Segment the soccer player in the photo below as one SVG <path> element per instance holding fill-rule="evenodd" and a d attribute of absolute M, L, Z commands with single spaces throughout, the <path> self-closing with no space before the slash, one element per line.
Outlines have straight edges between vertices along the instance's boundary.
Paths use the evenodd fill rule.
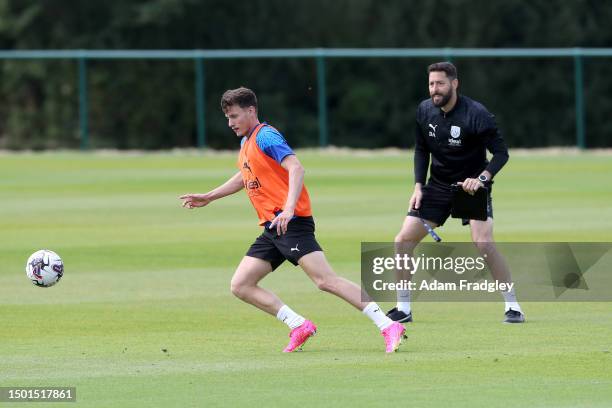
<path fill-rule="evenodd" d="M 299 265 L 319 289 L 336 295 L 361 311 L 375 323 L 383 335 L 388 353 L 396 351 L 405 335 L 405 328 L 399 323 L 393 321 L 372 301 L 362 301 L 362 293 L 359 286 L 335 274 L 315 238 L 315 228 L 308 191 L 303 183 L 304 169 L 297 157 L 279 131 L 267 124 L 259 122 L 257 99 L 253 90 L 242 87 L 226 91 L 221 98 L 221 107 L 228 121 L 228 125 L 242 141 L 237 163 L 238 172 L 222 185 L 204 194 L 187 194 L 180 197 L 185 208 L 204 207 L 213 201 L 245 189 L 263 228 L 262 234 L 257 237 L 238 266 L 231 281 L 231 291 L 238 298 L 276 317 L 290 327 L 290 340 L 283 352 L 292 352 L 300 348 L 317 331 L 314 323 L 297 313 L 284 303 L 272 292 L 259 286 L 259 282 L 286 260 L 295 265 Z"/>
<path fill-rule="evenodd" d="M 487 220 L 463 220 L 463 225 L 469 224 L 471 228 L 471 237 L 481 253 L 487 253 L 487 262 L 494 278 L 501 282 L 511 282 L 510 272 L 503 258 L 495 246 L 493 234 L 493 213 L 490 193 L 493 178 L 505 164 L 509 157 L 506 145 L 498 129 L 493 115 L 481 104 L 457 92 L 459 83 L 456 68 L 451 62 L 440 62 L 428 66 L 430 99 L 425 100 L 417 107 L 414 162 L 415 186 L 409 202 L 409 212 L 395 240 L 397 251 L 412 255 L 414 248 L 427 234 L 423 221 L 433 228 L 443 225 L 450 215 L 452 195 L 451 184 L 459 183 L 466 192 L 473 194 L 480 188 L 488 187 L 487 208 Z M 397 294 L 397 305 L 386 314 L 395 321 L 410 322 L 412 318 L 409 290 L 399 290 Z M 502 293 L 505 300 L 505 323 L 524 323 L 524 316 L 513 289 Z M 491 161 L 487 162 L 486 149 L 493 154 Z M 430 177 L 426 184 L 426 178 L 431 156 Z M 409 280 L 411 275 L 405 273 L 400 278 Z"/>

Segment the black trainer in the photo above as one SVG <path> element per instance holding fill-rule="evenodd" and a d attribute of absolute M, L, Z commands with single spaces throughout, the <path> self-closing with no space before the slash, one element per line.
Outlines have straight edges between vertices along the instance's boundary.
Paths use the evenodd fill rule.
<path fill-rule="evenodd" d="M 392 320 L 401 323 L 405 323 L 412 322 L 413 320 L 412 316 L 412 312 L 406 313 L 397 309 L 397 307 L 395 307 L 388 312 L 387 312 L 386 316 L 390 318 Z"/>
<path fill-rule="evenodd" d="M 523 323 L 525 320 L 524 314 L 518 311 L 512 310 L 514 309 L 509 309 L 509 310 L 505 312 L 505 316 L 504 323 Z"/>

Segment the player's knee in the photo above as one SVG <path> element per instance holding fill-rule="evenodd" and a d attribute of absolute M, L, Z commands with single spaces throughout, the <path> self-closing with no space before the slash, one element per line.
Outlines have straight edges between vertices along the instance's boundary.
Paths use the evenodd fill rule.
<path fill-rule="evenodd" d="M 246 295 L 247 290 L 247 286 L 242 282 L 238 279 L 233 278 L 230 283 L 230 289 L 232 294 L 240 299 L 244 299 Z"/>
<path fill-rule="evenodd" d="M 331 293 L 335 293 L 337 285 L 336 284 L 336 278 L 334 277 L 324 277 L 326 278 L 321 278 L 316 280 L 315 282 L 319 290 Z"/>
<path fill-rule="evenodd" d="M 411 242 L 412 238 L 411 234 L 407 233 L 399 232 L 395 237 L 394 242 L 396 243 L 400 243 Z"/>
<path fill-rule="evenodd" d="M 394 240 L 395 246 L 397 250 L 409 251 L 413 250 L 416 245 L 417 245 L 421 238 L 413 234 L 409 233 L 403 233 L 401 232 L 396 235 Z"/>
<path fill-rule="evenodd" d="M 472 234 L 472 239 L 474 243 L 478 247 L 493 242 L 493 238 L 492 233 L 488 232 L 478 232 L 480 233 L 476 233 Z"/>
<path fill-rule="evenodd" d="M 491 252 L 495 247 L 492 236 L 482 235 L 484 236 L 474 237 L 473 236 L 473 240 L 474 244 L 478 250 L 481 254 Z"/>

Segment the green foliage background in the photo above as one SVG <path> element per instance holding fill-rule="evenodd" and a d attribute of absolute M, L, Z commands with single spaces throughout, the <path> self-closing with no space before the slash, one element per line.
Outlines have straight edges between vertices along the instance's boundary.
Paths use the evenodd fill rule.
<path fill-rule="evenodd" d="M 349 0 L 328 1 L 266 0 L 229 2 L 218 0 L 134 0 L 130 1 L 0 0 L 0 49 L 236 49 L 338 47 L 609 47 L 612 43 L 612 31 L 605 29 L 612 18 L 612 3 L 587 0 L 484 1 L 476 0 L 401 1 Z M 195 146 L 196 136 L 194 89 L 194 65 L 192 61 L 92 61 L 89 65 L 90 126 L 93 146 L 150 149 Z M 522 58 L 518 59 L 457 59 L 462 92 L 477 99 L 494 112 L 510 146 L 574 145 L 574 101 L 573 64 L 571 59 Z M 427 96 L 425 68 L 433 59 L 400 59 L 330 59 L 327 64 L 330 144 L 360 147 L 411 146 L 415 104 Z M 31 61 L 0 60 L 0 148 L 17 149 L 31 148 L 78 147 L 78 95 L 76 62 L 63 60 Z M 261 116 L 283 131 L 294 146 L 310 146 L 317 143 L 316 63 L 310 59 L 260 60 L 206 61 L 206 111 L 209 146 L 216 148 L 235 147 L 235 141 L 227 131 L 217 102 L 224 89 L 245 85 L 255 89 L 261 99 Z M 604 119 L 612 112 L 610 58 L 590 58 L 585 60 L 585 90 L 587 143 L 590 147 L 611 145 L 612 123 Z"/>

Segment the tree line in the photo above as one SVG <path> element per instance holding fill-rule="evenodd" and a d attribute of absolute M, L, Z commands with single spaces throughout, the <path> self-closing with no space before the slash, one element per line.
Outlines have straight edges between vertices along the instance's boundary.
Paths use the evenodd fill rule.
<path fill-rule="evenodd" d="M 483 0 L 388 1 L 362 0 L 261 0 L 229 2 L 218 0 L 105 0 L 0 0 L 0 48 L 7 50 L 55 49 L 198 49 L 327 48 L 550 47 L 611 47 L 612 30 L 606 29 L 612 19 L 612 3 L 590 0 L 487 1 Z M 155 149 L 196 146 L 196 128 L 193 60 L 94 60 L 88 62 L 89 122 L 92 148 Z M 574 67 L 572 58 L 452 58 L 459 71 L 460 91 L 484 104 L 494 113 L 510 147 L 575 145 Z M 333 58 L 326 60 L 329 144 L 369 148 L 390 146 L 409 147 L 413 145 L 414 109 L 419 102 L 428 97 L 426 68 L 435 58 Z M 235 148 L 237 144 L 219 108 L 219 97 L 227 89 L 244 85 L 256 90 L 260 100 L 260 117 L 282 130 L 293 146 L 314 146 L 318 144 L 317 63 L 310 59 L 206 60 L 206 129 L 208 146 L 216 148 Z M 75 60 L 4 60 L 0 60 L 0 148 L 19 149 L 75 148 L 79 147 L 78 68 Z M 588 58 L 584 60 L 584 86 L 587 146 L 611 146 L 612 122 L 604 119 L 612 111 L 610 58 Z"/>

